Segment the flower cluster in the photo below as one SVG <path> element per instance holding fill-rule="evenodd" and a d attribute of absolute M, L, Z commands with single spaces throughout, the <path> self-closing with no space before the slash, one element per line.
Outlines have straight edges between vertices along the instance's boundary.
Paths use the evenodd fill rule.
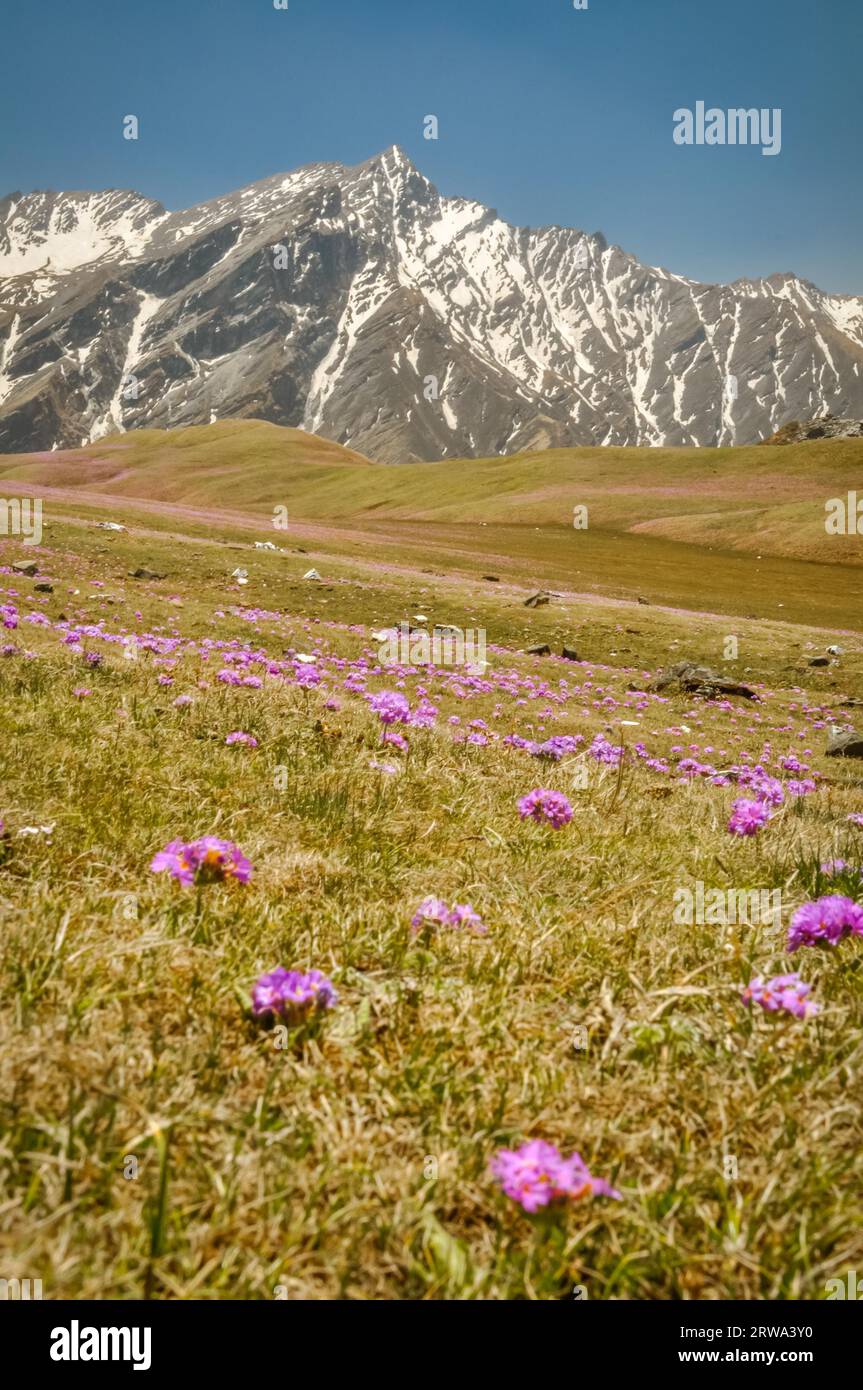
<path fill-rule="evenodd" d="M 200 885 L 229 880 L 244 883 L 249 881 L 252 871 L 251 865 L 234 843 L 211 836 L 207 836 L 188 843 L 178 840 L 171 841 L 151 861 L 152 872 L 168 872 L 184 886 Z"/>
<path fill-rule="evenodd" d="M 262 975 L 252 989 L 252 1012 L 255 1019 L 270 1020 L 277 1017 L 293 1025 L 306 1021 L 311 1014 L 333 1007 L 338 998 L 331 981 L 317 969 L 305 973 L 280 967 L 272 972 Z"/>
<path fill-rule="evenodd" d="M 858 878 L 863 876 L 863 869 L 842 859 L 834 859 L 820 863 L 820 872 L 826 877 L 836 877 L 842 875 L 847 875 Z"/>
<path fill-rule="evenodd" d="M 410 716 L 410 704 L 406 697 L 398 692 L 390 691 L 383 691 L 370 697 L 369 702 L 370 707 L 379 717 L 382 724 L 387 725 L 399 722 L 408 723 Z"/>
<path fill-rule="evenodd" d="M 521 820 L 530 818 L 540 823 L 544 821 L 556 829 L 560 829 L 572 819 L 573 813 L 572 806 L 564 794 L 548 789 L 536 788 L 520 799 L 517 805 Z"/>
<path fill-rule="evenodd" d="M 767 1012 L 774 1013 L 783 1011 L 804 1020 L 819 1012 L 819 1006 L 807 998 L 812 986 L 803 982 L 798 973 L 775 976 L 765 983 L 760 976 L 753 978 L 743 992 L 743 1000 L 748 1006 L 755 1003 Z"/>
<path fill-rule="evenodd" d="M 433 896 L 427 896 L 420 905 L 411 920 L 412 934 L 444 927 L 460 929 L 465 928 L 484 935 L 488 930 L 479 916 L 469 904 L 454 904 L 451 908 L 442 900 Z"/>
<path fill-rule="evenodd" d="M 594 739 L 588 751 L 590 755 L 598 761 L 616 767 L 622 760 L 625 750 L 622 745 L 616 746 L 601 734 L 597 734 Z"/>
<path fill-rule="evenodd" d="M 575 752 L 580 744 L 584 742 L 583 735 L 555 735 L 540 743 L 522 740 L 520 744 L 528 749 L 532 756 L 557 762 Z"/>
<path fill-rule="evenodd" d="M 850 898 L 840 895 L 828 895 L 800 907 L 792 918 L 787 939 L 787 952 L 792 953 L 802 946 L 826 945 L 835 946 L 848 935 L 863 936 L 863 909 Z"/>
<path fill-rule="evenodd" d="M 770 820 L 770 812 L 768 806 L 765 802 L 745 799 L 739 799 L 734 802 L 731 817 L 728 823 L 728 829 L 730 833 L 740 836 L 752 836 Z"/>
<path fill-rule="evenodd" d="M 620 1200 L 621 1194 L 602 1179 L 593 1178 L 578 1152 L 564 1158 L 555 1146 L 542 1140 L 533 1140 L 514 1150 L 500 1150 L 491 1161 L 491 1171 L 500 1183 L 504 1193 L 531 1214 L 550 1204 L 603 1195 Z"/>

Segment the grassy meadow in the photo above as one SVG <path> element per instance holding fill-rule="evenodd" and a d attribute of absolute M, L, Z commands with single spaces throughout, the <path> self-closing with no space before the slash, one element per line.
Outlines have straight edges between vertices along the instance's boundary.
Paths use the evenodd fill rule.
<path fill-rule="evenodd" d="M 448 464 L 385 469 L 298 441 L 249 469 L 229 446 L 233 427 L 201 432 L 188 472 L 167 457 L 184 439 L 99 442 L 111 469 L 83 476 L 73 460 L 2 460 L 1 484 L 45 495 L 42 545 L 0 537 L 3 837 L 0 841 L 0 1263 L 4 1277 L 41 1278 L 46 1298 L 333 1299 L 753 1299 L 824 1298 L 826 1281 L 863 1267 L 860 1076 L 863 1059 L 863 938 L 786 955 L 785 934 L 796 909 L 826 893 L 862 898 L 862 764 L 822 756 L 831 725 L 852 726 L 863 688 L 858 538 L 839 556 L 808 530 L 799 541 L 770 478 L 787 469 L 792 506 L 815 508 L 860 480 L 861 446 L 698 451 L 697 470 L 663 456 L 637 512 L 638 460 L 619 505 L 596 459 L 512 458 L 476 467 Z M 537 1137 L 573 1151 L 621 1193 L 525 1213 L 488 1169 L 496 1153 Z M 486 631 L 487 669 L 381 665 L 375 630 L 417 618 Z M 336 1006 L 284 1037 L 249 1014 L 254 981 L 276 967 L 323 970 L 339 992 Z M 149 865 L 169 841 L 210 835 L 234 841 L 254 866 L 251 880 L 186 889 Z M 695 886 L 780 891 L 782 923 L 676 921 L 676 895 Z M 704 661 L 753 686 L 760 699 L 715 701 L 645 690 L 659 668 L 686 657 Z M 727 831 L 741 766 L 758 763 L 784 788 L 768 822 L 751 838 Z M 804 1020 L 743 1006 L 749 979 L 799 969 L 820 1011 Z M 488 930 L 411 933 L 411 917 L 427 895 L 473 906 Z M 564 793 L 574 814 L 560 830 L 519 817 L 518 800 L 537 787 Z M 395 690 L 425 719 L 392 725 L 408 745 L 390 744 L 369 696 Z M 564 736 L 581 740 L 556 762 L 511 741 Z M 753 555 L 741 543 L 754 505 L 770 542 Z M 582 501 L 596 507 L 597 527 L 574 533 L 565 517 Z M 267 528 L 266 511 L 287 505 L 289 530 Z M 523 600 L 538 586 L 559 594 L 534 611 Z M 827 668 L 807 664 L 835 642 L 842 652 Z M 239 430 L 243 449 L 257 449 L 264 426 Z M 723 516 L 708 550 L 702 527 L 715 511 Z M 129 526 L 117 535 L 96 528 L 108 516 Z M 273 539 L 285 553 L 255 551 L 254 539 Z M 165 578 L 132 579 L 140 565 Z M 524 654 L 548 641 L 551 658 Z"/>

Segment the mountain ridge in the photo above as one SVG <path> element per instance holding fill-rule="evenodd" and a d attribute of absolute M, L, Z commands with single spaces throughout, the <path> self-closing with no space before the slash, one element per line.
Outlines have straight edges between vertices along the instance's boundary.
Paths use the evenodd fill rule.
<path fill-rule="evenodd" d="M 352 167 L 333 162 L 308 165 L 175 212 L 131 190 L 14 194 L 0 200 L 0 452 L 74 447 L 120 429 L 185 425 L 252 416 L 318 433 L 382 461 L 484 456 L 537 448 L 588 445 L 711 445 L 758 442 L 792 419 L 863 414 L 863 297 L 830 295 L 790 272 L 714 286 L 644 264 L 600 234 L 563 227 L 514 227 L 476 200 L 442 196 L 397 145 Z"/>

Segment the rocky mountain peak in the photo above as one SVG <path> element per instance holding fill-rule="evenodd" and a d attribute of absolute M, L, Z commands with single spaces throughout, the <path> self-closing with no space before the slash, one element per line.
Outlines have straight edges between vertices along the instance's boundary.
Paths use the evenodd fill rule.
<path fill-rule="evenodd" d="M 321 162 L 270 177 L 186 210 L 168 213 L 159 203 L 130 191 L 13 194 L 0 201 L 0 451 L 63 448 L 121 429 L 192 424 L 233 416 L 254 416 L 319 432 L 384 461 L 493 454 L 549 445 L 599 444 L 710 445 L 753 442 L 771 435 L 790 419 L 863 416 L 863 299 L 829 294 L 788 272 L 726 286 L 703 284 L 642 263 L 598 234 L 562 227 L 516 228 L 479 202 L 442 195 L 396 145 L 355 166 Z"/>

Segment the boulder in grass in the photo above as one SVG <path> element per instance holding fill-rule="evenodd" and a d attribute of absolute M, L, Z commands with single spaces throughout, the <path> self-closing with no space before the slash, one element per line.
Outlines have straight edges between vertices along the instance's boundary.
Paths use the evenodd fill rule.
<path fill-rule="evenodd" d="M 524 601 L 524 606 L 534 608 L 548 604 L 550 601 L 550 594 L 544 591 L 539 591 Z"/>
<path fill-rule="evenodd" d="M 808 663 L 809 667 L 821 668 L 830 666 L 830 659 L 825 656 L 818 656 L 809 660 Z"/>
<path fill-rule="evenodd" d="M 863 759 L 863 735 L 851 731 L 835 735 L 831 738 L 825 751 L 825 756 L 836 757 L 847 757 Z"/>
<path fill-rule="evenodd" d="M 562 658 L 571 661 L 576 662 L 580 660 L 579 656 L 576 649 L 564 645 L 561 654 Z"/>
<path fill-rule="evenodd" d="M 13 564 L 11 568 L 14 573 L 29 577 L 33 577 L 38 573 L 39 567 L 36 562 L 29 562 L 25 564 Z"/>
<path fill-rule="evenodd" d="M 139 567 L 138 569 L 129 572 L 129 577 L 141 580 L 160 580 L 167 577 L 164 573 L 155 572 L 145 567 Z"/>
<path fill-rule="evenodd" d="M 664 669 L 646 689 L 654 693 L 675 689 L 680 692 L 710 699 L 734 696 L 754 700 L 759 698 L 751 688 L 724 676 L 703 665 L 683 661 Z"/>
<path fill-rule="evenodd" d="M 547 644 L 538 644 L 526 649 L 526 654 L 534 656 L 538 656 L 542 657 L 551 655 L 551 647 Z"/>

